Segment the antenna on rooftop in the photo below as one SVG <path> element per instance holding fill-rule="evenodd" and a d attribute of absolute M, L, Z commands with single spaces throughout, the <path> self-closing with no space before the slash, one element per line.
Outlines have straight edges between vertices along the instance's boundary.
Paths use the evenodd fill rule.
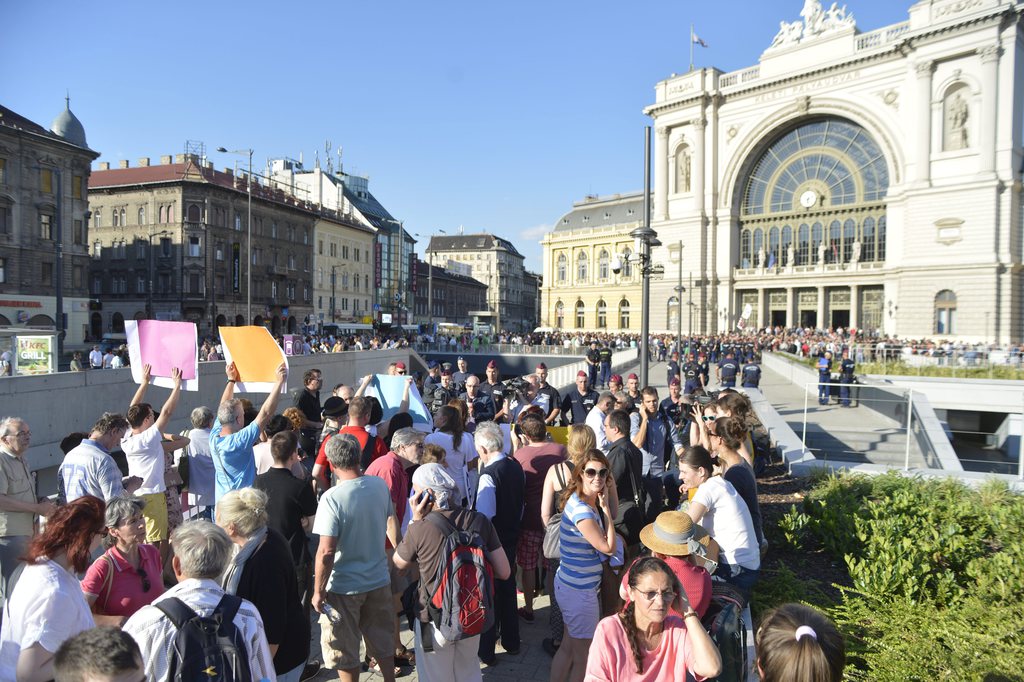
<path fill-rule="evenodd" d="M 332 144 L 329 139 L 325 141 L 325 158 L 327 166 L 327 170 L 329 174 L 333 174 L 333 163 L 331 157 Z"/>

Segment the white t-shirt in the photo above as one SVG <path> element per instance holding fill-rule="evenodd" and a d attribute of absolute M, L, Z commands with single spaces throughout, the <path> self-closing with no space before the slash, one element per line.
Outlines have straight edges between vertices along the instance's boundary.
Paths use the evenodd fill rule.
<path fill-rule="evenodd" d="M 720 476 L 714 476 L 700 485 L 692 501 L 704 506 L 706 511 L 699 524 L 719 543 L 722 556 L 727 563 L 750 569 L 758 569 L 760 565 L 760 553 L 751 517 L 746 504 L 731 484 Z"/>
<path fill-rule="evenodd" d="M 0 632 L 0 680 L 16 680 L 16 666 L 21 651 L 39 643 L 47 652 L 55 653 L 62 643 L 76 634 L 96 626 L 78 580 L 54 561 L 46 560 L 25 568 L 11 597 L 5 605 L 2 628 Z"/>
<path fill-rule="evenodd" d="M 477 458 L 473 436 L 468 433 L 463 433 L 458 450 L 454 448 L 452 434 L 437 431 L 426 436 L 423 444 L 435 444 L 444 448 L 446 452 L 446 459 L 448 471 L 458 485 L 463 499 L 470 499 L 469 490 L 469 478 L 466 463 Z"/>
<path fill-rule="evenodd" d="M 164 480 L 165 458 L 162 443 L 162 435 L 155 424 L 138 435 L 133 434 L 129 431 L 121 441 L 121 447 L 126 456 L 130 475 L 140 477 L 143 481 L 142 485 L 137 491 L 137 495 L 153 494 L 166 491 Z"/>

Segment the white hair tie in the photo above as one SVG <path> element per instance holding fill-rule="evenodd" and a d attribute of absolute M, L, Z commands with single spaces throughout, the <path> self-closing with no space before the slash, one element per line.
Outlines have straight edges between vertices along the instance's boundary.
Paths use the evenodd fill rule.
<path fill-rule="evenodd" d="M 809 636 L 813 639 L 817 640 L 816 632 L 810 626 L 802 625 L 797 628 L 795 632 L 795 639 L 798 641 L 805 635 Z"/>

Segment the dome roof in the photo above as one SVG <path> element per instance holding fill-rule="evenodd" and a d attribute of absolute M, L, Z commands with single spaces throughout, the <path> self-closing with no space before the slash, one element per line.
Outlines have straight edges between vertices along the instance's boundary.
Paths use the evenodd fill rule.
<path fill-rule="evenodd" d="M 82 124 L 76 116 L 70 111 L 69 98 L 66 98 L 66 109 L 55 118 L 51 126 L 51 132 L 59 136 L 71 144 L 84 148 L 88 148 L 84 128 Z"/>

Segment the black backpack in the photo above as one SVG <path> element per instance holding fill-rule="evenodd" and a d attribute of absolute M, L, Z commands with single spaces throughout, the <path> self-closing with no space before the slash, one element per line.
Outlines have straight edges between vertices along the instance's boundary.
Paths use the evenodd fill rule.
<path fill-rule="evenodd" d="M 722 663 L 722 672 L 713 680 L 717 682 L 744 682 L 747 678 L 748 669 L 747 652 L 747 632 L 742 619 L 744 600 L 741 593 L 727 584 L 717 581 L 713 582 L 713 597 L 702 622 L 719 651 Z"/>
<path fill-rule="evenodd" d="M 243 600 L 236 595 L 224 594 L 214 611 L 207 617 L 201 617 L 179 599 L 170 597 L 153 605 L 166 615 L 177 630 L 173 646 L 173 652 L 169 659 L 168 679 L 177 682 L 251 682 L 248 649 L 242 632 L 233 622 Z"/>

